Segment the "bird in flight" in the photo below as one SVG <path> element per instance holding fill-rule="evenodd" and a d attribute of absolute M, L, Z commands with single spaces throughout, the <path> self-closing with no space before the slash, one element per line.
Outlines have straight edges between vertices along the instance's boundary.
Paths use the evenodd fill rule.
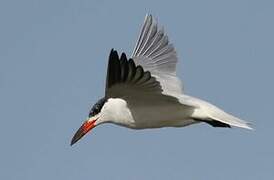
<path fill-rule="evenodd" d="M 176 75 L 176 65 L 178 60 L 175 49 L 168 39 L 167 35 L 162 28 L 159 28 L 156 21 L 151 15 L 147 15 L 131 57 L 129 59 L 124 52 L 119 57 L 118 52 L 112 49 L 109 56 L 105 92 L 105 96 L 97 101 L 90 111 L 87 119 L 74 135 L 71 141 L 71 145 L 74 144 L 93 128 L 104 123 L 112 123 L 129 128 L 136 129 L 158 128 L 165 127 L 182 127 L 203 122 L 215 127 L 222 127 L 229 128 L 232 126 L 249 129 L 252 129 L 248 123 L 224 111 L 208 102 L 185 94 L 183 90 L 181 81 Z"/>

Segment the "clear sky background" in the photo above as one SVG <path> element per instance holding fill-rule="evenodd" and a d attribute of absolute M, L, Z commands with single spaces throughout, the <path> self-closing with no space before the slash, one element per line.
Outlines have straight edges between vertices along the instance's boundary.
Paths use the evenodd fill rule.
<path fill-rule="evenodd" d="M 0 7 L 0 178 L 4 180 L 43 180 L 56 179 L 73 180 L 77 179 L 116 180 L 188 179 L 197 180 L 253 180 L 274 178 L 274 105 L 273 69 L 274 65 L 274 4 L 272 0 L 266 1 L 239 0 L 223 1 L 219 0 L 159 1 L 138 0 L 134 1 L 74 0 L 24 0 L 0 0 Z M 69 145 L 72 136 L 87 116 L 90 108 L 104 93 L 107 59 L 111 48 L 131 54 L 146 13 L 152 13 L 164 27 L 177 50 L 180 61 L 178 65 L 178 75 L 183 80 L 186 93 L 207 100 L 236 115 L 253 123 L 254 131 L 235 128 L 231 129 L 213 128 L 205 124 L 199 124 L 184 128 L 168 128 L 136 131 L 112 125 L 103 125 L 96 128 L 73 147 Z"/>

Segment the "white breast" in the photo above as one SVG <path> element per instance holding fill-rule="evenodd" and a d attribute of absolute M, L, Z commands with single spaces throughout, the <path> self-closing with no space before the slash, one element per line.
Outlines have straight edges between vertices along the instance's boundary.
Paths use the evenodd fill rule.
<path fill-rule="evenodd" d="M 135 125 L 133 117 L 131 113 L 131 112 L 127 106 L 127 102 L 125 100 L 118 98 L 109 98 L 103 107 L 101 111 L 102 115 L 100 119 L 105 122 L 113 123 L 124 126 L 134 128 Z"/>
<path fill-rule="evenodd" d="M 180 105 L 167 102 L 163 103 L 154 101 L 146 102 L 142 101 L 136 102 L 128 102 L 123 99 L 117 98 L 110 98 L 105 104 L 102 109 L 104 121 L 113 123 L 135 129 L 154 128 L 165 127 L 170 126 L 174 127 L 175 126 L 183 126 L 190 123 L 188 121 L 189 114 L 191 114 L 191 110 L 185 107 Z"/>

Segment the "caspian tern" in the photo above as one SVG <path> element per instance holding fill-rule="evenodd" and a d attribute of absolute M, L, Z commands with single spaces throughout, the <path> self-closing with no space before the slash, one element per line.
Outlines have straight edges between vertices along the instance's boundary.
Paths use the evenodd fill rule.
<path fill-rule="evenodd" d="M 98 101 L 92 108 L 87 119 L 75 134 L 71 141 L 71 146 L 75 143 L 88 132 L 95 127 L 104 123 L 112 123 L 129 128 L 136 129 L 156 128 L 167 127 L 182 127 L 197 123 L 204 122 L 214 127 L 229 127 L 234 126 L 248 129 L 252 129 L 247 122 L 225 112 L 219 108 L 205 101 L 184 94 L 180 80 L 176 75 L 176 71 L 177 57 L 175 49 L 172 44 L 168 41 L 168 37 L 165 33 L 163 29 L 159 29 L 155 20 L 151 15 L 147 15 L 142 28 L 131 58 L 128 59 L 125 53 L 122 53 L 120 58 L 116 50 L 111 50 L 109 57 L 106 82 L 105 96 Z"/>

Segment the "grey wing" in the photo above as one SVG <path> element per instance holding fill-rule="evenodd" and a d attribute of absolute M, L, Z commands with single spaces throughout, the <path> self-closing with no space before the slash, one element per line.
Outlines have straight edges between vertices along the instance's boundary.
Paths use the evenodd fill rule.
<path fill-rule="evenodd" d="M 151 15 L 147 15 L 144 22 L 142 29 L 135 47 L 132 56 L 132 58 L 137 65 L 141 65 L 145 71 L 150 71 L 151 75 L 157 79 L 160 83 L 163 90 L 163 94 L 174 96 L 177 96 L 183 93 L 181 80 L 176 76 L 176 65 L 178 60 L 175 49 L 171 43 L 169 43 L 168 37 L 165 33 L 163 29 L 158 29 L 157 23 L 155 19 Z"/>

